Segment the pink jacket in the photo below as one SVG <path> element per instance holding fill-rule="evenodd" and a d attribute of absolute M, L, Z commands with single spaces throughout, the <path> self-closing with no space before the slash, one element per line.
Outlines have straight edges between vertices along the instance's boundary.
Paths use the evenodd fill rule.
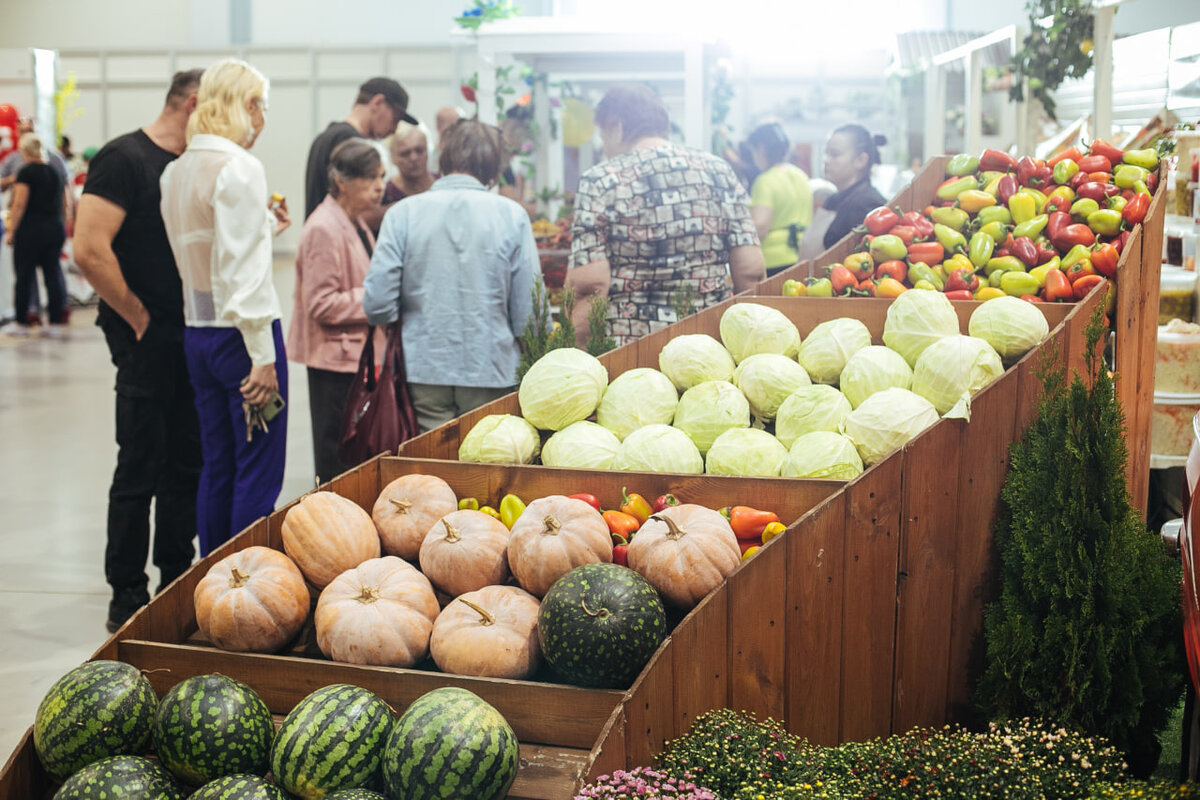
<path fill-rule="evenodd" d="M 370 258 L 355 227 L 333 197 L 327 196 L 304 224 L 296 257 L 296 278 L 293 314 L 287 342 L 288 359 L 316 368 L 338 372 L 355 372 L 368 330 L 363 304 L 363 283 L 370 264 Z M 385 336 L 381 329 L 376 331 L 375 350 L 377 364 L 382 358 Z M 369 241 L 375 243 L 369 231 L 363 226 Z"/>

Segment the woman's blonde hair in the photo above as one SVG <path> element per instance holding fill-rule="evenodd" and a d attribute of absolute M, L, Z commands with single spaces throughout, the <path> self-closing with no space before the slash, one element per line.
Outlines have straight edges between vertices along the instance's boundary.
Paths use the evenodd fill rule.
<path fill-rule="evenodd" d="M 45 155 L 40 137 L 36 133 L 30 132 L 22 135 L 18 141 L 18 149 L 23 157 L 30 158 L 42 159 Z"/>
<path fill-rule="evenodd" d="M 211 134 L 221 136 L 243 146 L 248 143 L 253 132 L 250 114 L 247 108 L 247 101 L 254 100 L 266 104 L 269 82 L 257 69 L 242 60 L 224 59 L 210 66 L 201 76 L 196 109 L 188 121 L 187 134 L 188 142 L 196 134 Z"/>

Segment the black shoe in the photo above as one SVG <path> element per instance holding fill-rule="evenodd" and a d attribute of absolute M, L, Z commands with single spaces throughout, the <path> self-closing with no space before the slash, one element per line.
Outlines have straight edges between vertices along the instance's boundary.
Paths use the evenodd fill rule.
<path fill-rule="evenodd" d="M 159 594 L 175 580 L 187 571 L 191 566 L 190 562 L 180 567 L 166 568 L 160 567 L 160 571 L 161 579 L 155 592 L 155 597 Z"/>
<path fill-rule="evenodd" d="M 145 586 L 136 586 L 115 590 L 109 605 L 106 627 L 109 633 L 115 633 L 132 615 L 149 602 L 149 597 Z"/>

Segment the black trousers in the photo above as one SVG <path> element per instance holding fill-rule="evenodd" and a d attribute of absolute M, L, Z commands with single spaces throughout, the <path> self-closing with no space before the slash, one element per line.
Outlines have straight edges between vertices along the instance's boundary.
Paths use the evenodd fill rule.
<path fill-rule="evenodd" d="M 321 482 L 328 481 L 356 465 L 346 465 L 338 458 L 338 447 L 340 443 L 341 423 L 349 391 L 356 373 L 346 373 L 308 367 L 307 372 L 315 473 Z"/>
<path fill-rule="evenodd" d="M 163 587 L 189 567 L 195 554 L 197 486 L 202 465 L 199 425 L 183 352 L 183 328 L 162 327 L 152 322 L 141 340 L 136 340 L 131 328 L 116 314 L 104 308 L 97 322 L 103 329 L 116 370 L 116 433 L 118 457 L 109 494 L 105 567 L 107 582 L 116 590 L 147 585 L 145 568 L 150 544 L 150 508 L 154 500 L 153 564 L 162 571 Z"/>
<path fill-rule="evenodd" d="M 47 307 L 51 323 L 64 323 L 67 318 L 67 301 L 65 283 L 60 258 L 65 239 L 65 231 L 60 220 L 28 216 L 14 232 L 13 243 L 14 295 L 14 312 L 18 321 L 24 324 L 29 314 L 38 314 L 36 277 L 37 269 L 41 269 L 47 296 Z"/>

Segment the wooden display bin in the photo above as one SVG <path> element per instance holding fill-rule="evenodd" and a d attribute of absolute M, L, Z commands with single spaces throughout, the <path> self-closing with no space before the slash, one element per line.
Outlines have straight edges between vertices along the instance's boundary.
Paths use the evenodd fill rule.
<path fill-rule="evenodd" d="M 1126 481 L 1133 505 L 1145 516 L 1149 499 L 1150 446 L 1157 315 L 1165 215 L 1170 196 L 1165 162 L 1160 169 L 1160 181 L 1151 206 L 1143 223 L 1130 238 L 1118 264 L 1117 283 L 1119 288 L 1112 327 L 1116 333 L 1113 351 L 1117 395 L 1126 415 L 1126 438 L 1129 454 L 1126 470 Z M 803 261 L 761 282 L 745 294 L 780 296 L 784 281 L 824 274 L 823 267 L 839 262 L 855 250 L 861 234 L 851 233 L 813 260 Z M 940 156 L 930 160 L 906 187 L 896 194 L 887 204 L 903 213 L 923 209 L 935 198 L 936 190 L 944 180 L 949 156 Z"/>
<path fill-rule="evenodd" d="M 627 694 L 623 691 L 585 689 L 549 682 L 554 676 L 545 667 L 535 681 L 476 678 L 441 674 L 429 661 L 413 669 L 359 666 L 325 660 L 311 645 L 311 627 L 282 655 L 236 653 L 219 650 L 203 640 L 197 630 L 192 599 L 195 587 L 213 564 L 233 552 L 257 544 L 282 550 L 281 525 L 291 503 L 252 526 L 193 567 L 134 617 L 91 657 L 124 661 L 144 670 L 159 696 L 186 677 L 218 672 L 243 681 L 258 691 L 274 715 L 281 717 L 310 692 L 327 684 L 345 682 L 371 689 L 400 712 L 421 694 L 442 686 L 463 686 L 481 696 L 505 715 L 521 742 L 521 767 L 509 797 L 548 800 L 571 797 L 592 761 L 594 747 Z M 401 475 L 416 473 L 435 474 L 446 480 L 460 497 L 473 496 L 494 504 L 508 491 L 528 500 L 551 494 L 594 493 L 610 508 L 618 504 L 623 486 L 653 497 L 670 491 L 685 500 L 715 507 L 743 504 L 772 508 L 785 520 L 802 517 L 843 486 L 837 481 L 750 480 L 723 476 L 688 476 L 485 465 L 398 458 L 375 458 L 324 486 L 370 510 L 383 486 Z M 41 768 L 28 733 L 0 776 L 0 800 L 50 798 L 54 784 Z"/>

